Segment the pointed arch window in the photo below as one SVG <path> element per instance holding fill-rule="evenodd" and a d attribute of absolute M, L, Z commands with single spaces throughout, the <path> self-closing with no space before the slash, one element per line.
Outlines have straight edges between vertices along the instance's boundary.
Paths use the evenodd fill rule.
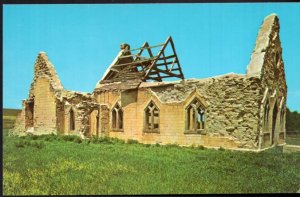
<path fill-rule="evenodd" d="M 265 105 L 264 113 L 264 117 L 263 124 L 264 122 L 264 127 L 263 131 L 266 132 L 270 131 L 269 130 L 269 111 L 270 107 L 269 105 L 269 101 L 268 99 Z"/>
<path fill-rule="evenodd" d="M 285 124 L 284 126 L 285 122 L 285 111 L 284 107 L 282 107 L 280 115 L 280 123 L 281 127 L 280 128 L 280 132 L 284 132 Z"/>
<path fill-rule="evenodd" d="M 160 114 L 159 109 L 152 100 L 147 106 L 144 113 L 145 114 L 145 118 L 144 131 L 147 132 L 154 132 L 158 133 L 159 131 L 159 116 Z"/>
<path fill-rule="evenodd" d="M 205 129 L 206 125 L 206 111 L 204 106 L 196 97 L 188 106 L 185 111 L 186 115 L 186 129 L 185 133 L 200 133 Z"/>
<path fill-rule="evenodd" d="M 115 130 L 119 131 L 123 131 L 123 110 L 119 104 L 118 102 L 113 108 L 112 111 L 112 129 Z"/>
<path fill-rule="evenodd" d="M 74 131 L 75 129 L 75 114 L 73 109 L 71 108 L 69 112 L 69 131 Z"/>

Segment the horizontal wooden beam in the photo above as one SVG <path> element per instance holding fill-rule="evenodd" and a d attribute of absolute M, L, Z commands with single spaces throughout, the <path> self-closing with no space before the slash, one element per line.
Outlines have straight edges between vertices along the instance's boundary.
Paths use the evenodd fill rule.
<path fill-rule="evenodd" d="M 147 62 L 151 62 L 151 61 L 155 60 L 154 56 L 153 58 L 150 58 L 146 60 L 141 60 L 133 62 L 128 63 L 120 64 L 113 65 L 113 67 L 117 67 L 129 65 L 134 65 L 143 63 Z"/>
<path fill-rule="evenodd" d="M 167 63 L 163 63 L 155 64 L 155 66 L 159 66 L 172 64 L 173 62 L 165 62 Z M 177 63 L 177 61 L 176 61 L 173 63 Z"/>
<path fill-rule="evenodd" d="M 160 58 L 157 59 L 159 60 L 166 60 L 171 58 L 175 58 L 177 56 L 175 55 L 169 55 L 171 56 L 167 56 Z"/>
<path fill-rule="evenodd" d="M 151 72 L 148 74 L 153 74 L 157 72 L 158 72 L 159 73 L 160 72 L 161 73 L 175 77 L 177 77 L 181 78 L 180 75 L 172 73 L 172 72 L 160 69 L 154 67 L 152 72 Z M 155 69 L 156 72 L 153 72 Z"/>
<path fill-rule="evenodd" d="M 162 76 L 159 78 L 172 78 L 170 77 L 182 78 L 179 74 L 178 76 Z"/>
<path fill-rule="evenodd" d="M 164 45 L 164 42 L 163 44 L 154 45 L 154 46 L 144 47 L 136 48 L 129 51 L 134 51 L 142 49 L 145 49 L 156 48 Z"/>
<path fill-rule="evenodd" d="M 170 37 L 168 37 L 168 38 L 164 44 L 163 45 L 157 56 L 158 57 L 160 57 L 162 53 L 163 53 L 170 40 Z M 148 70 L 147 71 L 145 75 L 145 79 L 151 71 L 155 64 L 157 63 L 158 59 L 157 57 L 152 63 Z"/>
<path fill-rule="evenodd" d="M 143 56 L 136 54 L 138 55 L 133 54 L 132 55 L 120 56 L 119 59 L 121 59 L 131 57 L 135 57 L 134 61 L 135 60 L 137 59 L 135 58 L 142 58 L 149 59 L 150 57 Z M 152 55 L 152 57 L 153 57 L 153 56 Z"/>

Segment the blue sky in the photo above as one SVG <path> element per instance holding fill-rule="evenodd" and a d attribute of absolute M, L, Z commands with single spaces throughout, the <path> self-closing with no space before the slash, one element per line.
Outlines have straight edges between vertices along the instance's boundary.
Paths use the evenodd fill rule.
<path fill-rule="evenodd" d="M 92 92 L 97 82 L 120 50 L 120 44 L 125 42 L 130 44 L 132 48 L 139 48 L 146 40 L 152 45 L 163 43 L 170 34 L 175 42 L 176 51 L 186 78 L 204 78 L 231 72 L 244 74 L 254 46 L 258 30 L 264 18 L 271 13 L 277 13 L 280 19 L 280 37 L 282 43 L 288 89 L 288 96 L 287 105 L 292 111 L 296 110 L 300 111 L 300 81 L 299 77 L 300 71 L 300 3 L 240 3 L 216 4 L 161 4 L 87 5 L 3 5 L 3 108 L 21 108 L 21 100 L 28 98 L 28 93 L 33 76 L 33 66 L 39 51 L 45 51 L 54 65 L 65 89 L 87 92 Z"/>

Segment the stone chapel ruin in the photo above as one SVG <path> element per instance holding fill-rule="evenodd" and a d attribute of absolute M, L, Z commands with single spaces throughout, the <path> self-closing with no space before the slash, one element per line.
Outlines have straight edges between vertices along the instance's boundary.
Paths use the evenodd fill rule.
<path fill-rule="evenodd" d="M 287 89 L 279 33 L 279 19 L 274 13 L 266 17 L 258 33 L 254 50 L 245 75 L 232 73 L 204 79 L 185 79 L 171 36 L 162 44 L 151 46 L 146 42 L 141 48 L 133 49 L 127 44 L 122 44 L 120 52 L 106 71 L 92 93 L 81 93 L 64 89 L 52 64 L 44 52 L 38 54 L 34 67 L 34 76 L 29 93 L 29 97 L 23 101 L 22 110 L 11 133 L 16 134 L 32 133 L 37 135 L 54 133 L 59 134 L 75 134 L 83 137 L 100 136 L 106 136 L 124 139 L 135 139 L 142 143 L 161 144 L 176 143 L 180 145 L 202 145 L 206 147 L 220 147 L 236 149 L 260 150 L 285 143 L 285 122 Z M 179 78 L 179 80 L 170 82 L 163 82 L 164 78 Z M 157 54 L 153 51 L 158 48 Z"/>

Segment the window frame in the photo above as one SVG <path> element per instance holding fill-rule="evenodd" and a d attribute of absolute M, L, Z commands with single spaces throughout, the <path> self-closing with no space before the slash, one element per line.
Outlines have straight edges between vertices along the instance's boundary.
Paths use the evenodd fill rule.
<path fill-rule="evenodd" d="M 144 110 L 144 121 L 143 132 L 146 133 L 160 133 L 160 110 L 158 106 L 157 106 L 153 100 L 151 100 L 147 105 Z M 153 105 L 153 109 L 151 115 L 149 117 L 151 119 L 151 123 L 153 128 L 151 129 L 149 129 L 149 123 L 148 114 L 147 109 L 148 111 L 149 107 L 152 103 Z M 154 128 L 154 118 L 155 118 L 154 114 L 155 108 L 158 112 L 158 116 L 157 117 L 158 121 L 157 125 L 158 123 L 158 128 Z"/>
<path fill-rule="evenodd" d="M 111 131 L 120 132 L 124 132 L 124 111 L 120 103 L 118 101 L 111 110 Z M 119 113 L 121 112 L 122 114 L 122 119 L 121 117 L 122 128 L 119 128 L 120 123 L 119 120 L 120 122 L 119 116 L 120 118 Z M 114 111 L 116 114 L 116 118 L 115 123 L 116 127 L 114 127 Z M 118 105 L 119 109 L 117 111 L 116 108 Z"/>
<path fill-rule="evenodd" d="M 207 127 L 206 123 L 207 111 L 207 107 L 201 101 L 201 100 L 196 97 L 197 98 L 192 99 L 192 100 L 185 108 L 185 127 L 184 134 L 206 134 L 206 132 L 205 132 Z M 195 125 L 199 121 L 197 121 L 199 113 L 199 110 L 202 110 L 203 112 L 200 119 L 200 125 L 202 122 L 203 126 L 203 128 L 199 128 L 199 130 Z M 193 116 L 195 113 L 195 117 L 193 117 L 193 129 L 189 129 L 190 126 L 189 125 L 191 121 L 191 118 L 189 114 L 190 112 L 190 108 L 194 109 L 193 110 Z M 200 104 L 197 106 L 193 106 L 195 102 L 196 101 Z"/>
<path fill-rule="evenodd" d="M 70 132 L 74 132 L 76 129 L 76 118 L 74 108 L 73 110 L 72 106 L 68 112 L 69 120 L 68 131 Z"/>

